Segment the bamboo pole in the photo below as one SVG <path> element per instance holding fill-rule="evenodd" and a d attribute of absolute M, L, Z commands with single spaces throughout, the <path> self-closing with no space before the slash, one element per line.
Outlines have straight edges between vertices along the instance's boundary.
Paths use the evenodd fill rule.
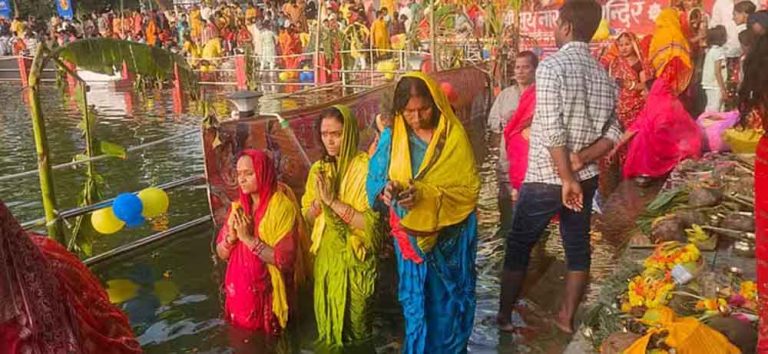
<path fill-rule="evenodd" d="M 93 161 L 94 153 L 93 142 L 94 142 L 92 122 L 87 99 L 88 88 L 84 80 L 78 78 L 78 90 L 80 90 L 79 96 L 84 129 L 83 128 L 86 146 L 85 153 L 88 159 L 86 166 L 86 179 L 83 191 L 83 198 L 81 206 L 85 206 L 92 205 L 94 201 L 94 195 L 96 186 L 95 175 L 96 174 Z M 71 235 L 67 245 L 67 249 L 72 251 L 81 231 L 85 215 L 81 215 L 76 217 L 75 225 L 72 229 Z"/>
<path fill-rule="evenodd" d="M 56 206 L 56 201 L 54 189 L 54 185 L 48 152 L 48 146 L 46 130 L 40 102 L 39 85 L 40 82 L 39 77 L 42 71 L 44 64 L 45 45 L 41 43 L 38 47 L 33 60 L 29 76 L 29 87 L 30 110 L 32 121 L 34 138 L 38 164 L 39 180 L 48 236 L 54 238 L 63 245 L 65 241 L 62 234 L 61 221 L 57 218 Z"/>
<path fill-rule="evenodd" d="M 437 27 L 435 22 L 436 4 L 437 0 L 431 0 L 430 23 L 430 42 L 431 64 L 431 68 L 433 73 L 437 71 L 438 67 L 437 59 L 436 38 L 436 29 Z"/>

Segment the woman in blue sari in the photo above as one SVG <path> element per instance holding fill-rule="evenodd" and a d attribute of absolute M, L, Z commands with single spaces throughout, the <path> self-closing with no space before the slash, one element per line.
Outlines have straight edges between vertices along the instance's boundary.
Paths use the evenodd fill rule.
<path fill-rule="evenodd" d="M 480 186 L 472 149 L 465 131 L 436 82 L 424 73 L 413 73 L 404 76 L 396 87 L 393 108 L 394 118 L 392 128 L 385 129 L 381 134 L 379 143 L 370 163 L 367 184 L 368 199 L 371 204 L 384 203 L 389 209 L 391 233 L 394 239 L 399 278 L 398 293 L 406 323 L 403 353 L 465 353 L 473 325 L 475 306 L 475 257 L 477 245 L 477 220 L 475 210 Z"/>

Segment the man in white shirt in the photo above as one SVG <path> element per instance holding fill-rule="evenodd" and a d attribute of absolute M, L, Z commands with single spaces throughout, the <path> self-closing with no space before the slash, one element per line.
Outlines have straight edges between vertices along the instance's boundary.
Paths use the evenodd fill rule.
<path fill-rule="evenodd" d="M 538 58 L 533 52 L 524 51 L 519 53 L 515 59 L 514 74 L 516 83 L 504 89 L 496 98 L 490 111 L 488 119 L 488 129 L 495 134 L 503 134 L 504 128 L 517 109 L 521 94 L 535 82 L 535 72 L 539 62 Z M 499 234 L 505 236 L 510 232 L 514 205 L 518 192 L 510 185 L 509 168 L 509 160 L 507 156 L 504 136 L 501 136 L 499 147 L 499 158 L 496 168 L 499 190 L 498 201 L 500 216 L 500 225 Z"/>

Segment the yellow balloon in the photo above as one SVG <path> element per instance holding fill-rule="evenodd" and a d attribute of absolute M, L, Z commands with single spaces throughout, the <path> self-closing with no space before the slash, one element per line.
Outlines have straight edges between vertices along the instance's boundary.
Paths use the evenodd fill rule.
<path fill-rule="evenodd" d="M 179 296 L 180 292 L 176 284 L 170 280 L 165 279 L 154 282 L 154 295 L 158 298 L 162 305 L 167 305 L 177 298 Z"/>
<path fill-rule="evenodd" d="M 394 75 L 395 74 L 387 72 L 389 73 L 385 73 L 384 76 L 385 80 L 390 81 L 392 81 L 394 79 Z"/>
<path fill-rule="evenodd" d="M 112 207 L 100 209 L 91 214 L 91 223 L 95 230 L 100 233 L 106 235 L 115 233 L 119 231 L 124 227 L 125 223 L 117 218 L 114 214 Z"/>
<path fill-rule="evenodd" d="M 290 76 L 288 72 L 281 72 L 278 76 L 280 81 L 284 82 L 289 80 Z"/>
<path fill-rule="evenodd" d="M 139 192 L 138 196 L 141 201 L 143 206 L 142 215 L 146 218 L 153 218 L 164 214 L 168 209 L 169 203 L 169 199 L 165 191 L 156 187 L 149 187 Z"/>
<path fill-rule="evenodd" d="M 111 303 L 115 304 L 119 304 L 130 300 L 136 296 L 138 292 L 139 286 L 131 280 L 125 279 L 115 279 L 107 281 L 107 287 L 106 291 L 109 297 Z"/>

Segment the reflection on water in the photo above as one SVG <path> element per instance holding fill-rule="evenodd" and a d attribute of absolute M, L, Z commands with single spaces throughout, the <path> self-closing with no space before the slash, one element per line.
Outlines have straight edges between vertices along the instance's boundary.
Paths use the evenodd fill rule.
<path fill-rule="evenodd" d="M 196 352 L 221 353 L 234 351 L 235 346 L 246 352 L 296 352 L 300 349 L 312 351 L 315 332 L 311 306 L 312 294 L 303 293 L 297 327 L 290 329 L 283 339 L 277 341 L 254 337 L 245 337 L 230 331 L 221 319 L 223 297 L 218 289 L 223 274 L 211 251 L 212 227 L 208 224 L 175 236 L 173 240 L 97 265 L 94 269 L 103 281 L 118 280 L 132 282 L 122 306 L 129 316 L 140 341 L 148 353 Z M 478 150 L 482 187 L 479 205 L 479 235 L 476 327 L 470 341 L 471 352 L 558 352 L 567 340 L 545 326 L 537 328 L 536 334 L 516 337 L 500 336 L 490 320 L 497 312 L 499 287 L 498 280 L 504 248 L 503 239 L 495 235 L 499 217 L 496 202 L 497 184 L 493 167 L 498 157 L 494 142 L 486 155 L 483 130 L 482 125 L 468 129 L 474 145 Z M 199 128 L 202 112 L 196 104 L 186 105 L 184 113 L 174 114 L 172 98 L 168 92 L 154 92 L 143 95 L 125 91 L 94 88 L 89 94 L 89 102 L 96 107 L 96 137 L 126 146 L 134 146 Z M 203 173 L 202 147 L 198 133 L 129 154 L 126 160 L 113 159 L 96 162 L 96 169 L 105 179 L 104 197 Z M 0 97 L 6 108 L 0 111 L 0 176 L 34 169 L 36 165 L 31 126 L 25 103 L 17 85 L 0 86 Z M 53 164 L 68 162 L 85 148 L 78 125 L 81 116 L 70 96 L 52 88 L 45 88 L 42 94 Z M 563 255 L 559 240 L 551 236 L 537 251 L 534 263 L 540 274 L 535 274 L 529 293 L 531 311 L 543 318 L 554 311 L 562 283 L 557 279 L 557 269 L 563 270 Z M 391 259 L 383 263 L 374 315 L 377 353 L 398 352 L 403 322 L 395 296 L 394 264 Z M 0 181 L 0 195 L 20 220 L 25 221 L 42 216 L 37 177 Z M 175 225 L 209 213 L 205 186 L 187 186 L 170 191 L 171 206 L 166 225 Z M 56 194 L 61 209 L 75 207 L 83 176 L 83 168 L 54 171 Z M 145 236 L 162 225 L 147 225 L 98 238 L 94 249 L 97 253 Z M 593 262 L 595 277 L 603 277 L 611 271 L 618 244 L 595 240 Z M 326 102 L 336 93 L 332 90 L 281 101 L 264 100 L 264 111 L 276 111 L 310 103 Z M 223 99 L 212 99 L 212 108 L 220 114 L 226 114 L 227 104 Z M 220 93 L 213 92 L 208 97 L 220 97 Z"/>

